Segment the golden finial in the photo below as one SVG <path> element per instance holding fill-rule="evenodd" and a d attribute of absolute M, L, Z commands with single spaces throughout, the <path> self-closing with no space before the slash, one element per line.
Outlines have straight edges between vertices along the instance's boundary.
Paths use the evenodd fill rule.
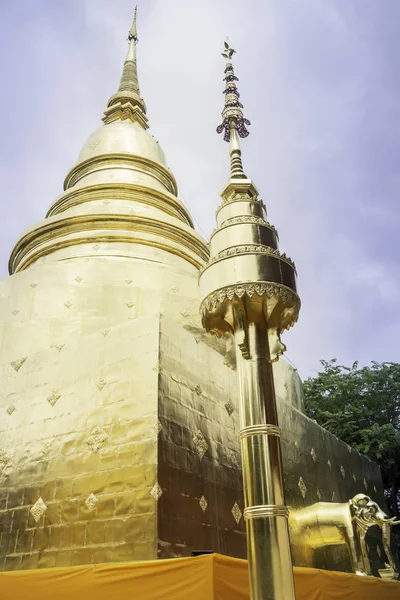
<path fill-rule="evenodd" d="M 138 40 L 136 23 L 137 11 L 137 7 L 136 5 L 134 13 L 134 17 L 132 25 L 128 35 L 128 40 L 130 41 L 133 39 L 137 44 Z"/>
<path fill-rule="evenodd" d="M 112 96 L 108 102 L 108 106 L 104 114 L 103 120 L 106 124 L 118 119 L 122 119 L 129 118 L 140 123 L 145 130 L 148 127 L 146 113 L 146 107 L 144 101 L 140 95 L 137 69 L 136 50 L 136 45 L 138 41 L 136 20 L 137 18 L 137 5 L 134 11 L 134 18 L 128 36 L 128 50 L 124 64 L 123 71 L 119 87 L 117 93 Z"/>
<path fill-rule="evenodd" d="M 250 121 L 244 117 L 242 110 L 243 106 L 239 101 L 240 96 L 235 82 L 239 80 L 235 75 L 231 59 L 233 55 L 236 51 L 225 40 L 222 55 L 227 61 L 226 67 L 224 73 L 225 88 L 224 92 L 225 98 L 224 108 L 221 114 L 223 119 L 222 123 L 217 128 L 217 133 L 224 133 L 224 140 L 230 143 L 231 171 L 231 178 L 246 178 L 241 161 L 241 151 L 238 136 L 245 139 L 249 134 L 246 125 L 250 125 Z"/>

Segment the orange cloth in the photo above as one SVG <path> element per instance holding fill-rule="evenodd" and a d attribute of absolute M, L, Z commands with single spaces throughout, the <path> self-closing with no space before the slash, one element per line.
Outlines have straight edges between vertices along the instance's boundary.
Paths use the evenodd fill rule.
<path fill-rule="evenodd" d="M 190 558 L 119 564 L 108 564 L 78 567 L 43 569 L 0 573 L 0 600 L 189 600 L 249 600 L 247 561 L 215 554 Z M 349 574 L 305 568 L 295 568 L 296 600 L 400 600 L 400 583 L 369 577 L 360 577 Z"/>

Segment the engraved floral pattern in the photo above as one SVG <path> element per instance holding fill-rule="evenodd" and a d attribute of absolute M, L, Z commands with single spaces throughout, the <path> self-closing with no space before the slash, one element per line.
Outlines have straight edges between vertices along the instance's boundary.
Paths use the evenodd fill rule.
<path fill-rule="evenodd" d="M 107 383 L 105 379 L 103 378 L 101 378 L 96 385 L 100 392 L 101 391 L 102 391 L 104 387 L 105 387 Z"/>
<path fill-rule="evenodd" d="M 242 298 L 245 294 L 251 297 L 255 294 L 269 298 L 273 297 L 281 300 L 286 304 L 293 308 L 293 312 L 290 321 L 286 328 L 291 327 L 297 320 L 300 307 L 300 300 L 297 294 L 287 287 L 283 285 L 269 282 L 260 282 L 256 283 L 238 284 L 220 289 L 210 294 L 201 304 L 201 312 L 203 316 L 208 312 L 212 312 L 216 309 L 218 305 L 226 300 L 231 300 L 235 297 Z"/>
<path fill-rule="evenodd" d="M 231 400 L 228 400 L 224 405 L 227 412 L 230 417 L 233 414 L 234 410 L 234 406 Z"/>
<path fill-rule="evenodd" d="M 242 517 L 242 512 L 237 502 L 235 502 L 231 510 L 233 517 L 238 525 Z"/>
<path fill-rule="evenodd" d="M 17 360 L 14 361 L 10 363 L 12 368 L 17 372 L 18 372 L 27 359 L 27 357 Z"/>
<path fill-rule="evenodd" d="M 203 512 L 205 512 L 207 508 L 208 504 L 206 499 L 203 494 L 199 502 L 199 504 Z"/>
<path fill-rule="evenodd" d="M 158 482 L 156 482 L 150 491 L 150 494 L 158 501 L 162 495 L 163 493 L 162 489 Z"/>
<path fill-rule="evenodd" d="M 200 430 L 198 430 L 194 436 L 193 438 L 193 442 L 194 448 L 198 455 L 199 455 L 200 461 L 202 460 L 208 449 L 208 445 L 205 438 Z"/>
<path fill-rule="evenodd" d="M 30 512 L 36 523 L 37 523 L 47 510 L 47 506 L 40 496 L 39 498 L 35 504 L 31 507 Z"/>
<path fill-rule="evenodd" d="M 210 265 L 220 260 L 234 256 L 251 253 L 269 255 L 287 262 L 295 271 L 296 269 L 294 262 L 284 253 L 282 253 L 278 250 L 271 247 L 260 244 L 250 244 L 246 245 L 239 245 L 223 250 L 211 259 L 204 268 L 206 268 Z"/>
<path fill-rule="evenodd" d="M 300 476 L 298 483 L 298 487 L 303 498 L 306 498 L 307 488 L 304 481 L 302 477 Z"/>
<path fill-rule="evenodd" d="M 86 443 L 91 449 L 95 454 L 100 450 L 103 445 L 108 439 L 108 435 L 98 426 L 97 428 L 93 429 L 86 441 Z"/>
<path fill-rule="evenodd" d="M 59 390 L 53 389 L 51 394 L 47 397 L 47 401 L 52 405 L 50 406 L 54 406 L 61 397 L 61 396 L 58 391 Z"/>
<path fill-rule="evenodd" d="M 96 506 L 97 508 L 98 501 L 97 497 L 92 493 L 86 498 L 85 503 L 86 507 L 91 511 L 95 510 Z"/>

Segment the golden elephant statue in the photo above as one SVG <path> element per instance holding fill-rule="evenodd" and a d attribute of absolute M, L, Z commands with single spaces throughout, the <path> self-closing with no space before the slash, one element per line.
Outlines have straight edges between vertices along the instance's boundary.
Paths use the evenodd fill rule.
<path fill-rule="evenodd" d="M 391 526 L 395 525 L 395 518 L 391 518 L 367 495 L 359 493 L 346 503 L 335 503 L 321 502 L 299 510 L 291 510 L 289 520 L 291 542 L 297 553 L 301 554 L 300 560 L 311 567 L 313 563 L 313 556 L 315 549 L 329 545 L 345 544 L 349 553 L 352 571 L 358 575 L 372 575 L 365 538 L 368 528 L 376 525 L 381 528 L 383 545 L 387 556 L 388 565 L 393 572 L 393 578 L 397 577 L 397 572 L 390 546 L 390 540 Z"/>

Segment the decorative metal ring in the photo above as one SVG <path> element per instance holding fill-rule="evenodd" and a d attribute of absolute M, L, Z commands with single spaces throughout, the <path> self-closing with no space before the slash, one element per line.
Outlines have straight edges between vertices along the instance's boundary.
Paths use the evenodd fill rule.
<path fill-rule="evenodd" d="M 287 507 L 283 505 L 259 505 L 245 508 L 243 514 L 245 519 L 259 518 L 268 517 L 279 517 L 277 516 L 288 518 L 289 516 L 289 511 Z"/>
<path fill-rule="evenodd" d="M 270 424 L 261 424 L 249 426 L 239 431 L 239 436 L 241 440 L 247 437 L 257 435 L 270 435 L 278 437 L 282 436 L 281 435 L 281 429 L 277 426 Z"/>

